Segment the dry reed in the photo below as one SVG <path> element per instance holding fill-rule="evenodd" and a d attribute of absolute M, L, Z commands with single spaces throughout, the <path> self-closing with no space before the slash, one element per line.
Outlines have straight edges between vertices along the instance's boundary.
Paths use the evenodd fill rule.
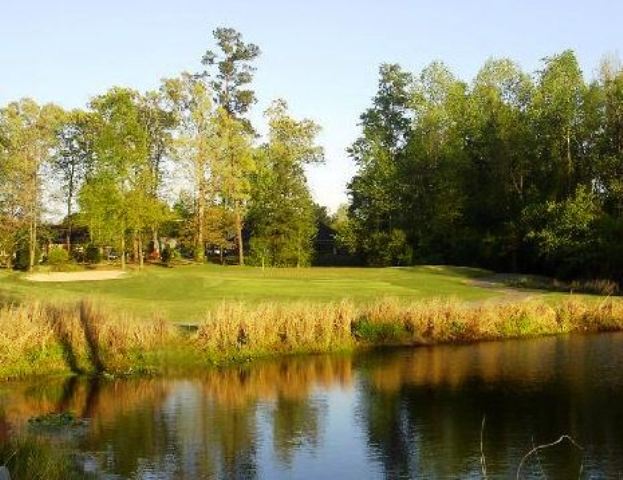
<path fill-rule="evenodd" d="M 451 299 L 414 302 L 409 303 L 387 299 L 365 306 L 356 306 L 348 301 L 332 304 L 263 304 L 252 306 L 239 303 L 224 303 L 209 313 L 195 332 L 184 332 L 160 317 L 148 322 L 135 320 L 124 314 L 112 313 L 87 301 L 74 305 L 45 305 L 38 303 L 0 307 L 0 378 L 53 373 L 114 373 L 140 372 L 160 366 L 171 358 L 159 354 L 174 351 L 180 353 L 176 358 L 186 357 L 203 364 L 280 353 L 324 352 L 354 348 L 360 346 L 457 343 L 562 333 L 623 330 L 623 300 L 607 298 L 600 302 L 571 299 L 551 304 L 540 301 L 470 304 Z"/>

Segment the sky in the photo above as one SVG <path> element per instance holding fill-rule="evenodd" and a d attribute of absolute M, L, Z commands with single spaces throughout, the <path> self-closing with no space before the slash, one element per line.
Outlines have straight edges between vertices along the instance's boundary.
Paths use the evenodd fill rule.
<path fill-rule="evenodd" d="M 285 98 L 294 116 L 311 118 L 323 127 L 318 142 L 325 147 L 326 164 L 309 168 L 308 177 L 315 200 L 333 210 L 347 199 L 345 186 L 356 170 L 344 150 L 359 136 L 358 117 L 368 107 L 375 92 L 379 65 L 385 62 L 398 63 L 415 73 L 434 60 L 442 60 L 463 80 L 470 81 L 489 57 L 512 57 L 527 71 L 538 70 L 541 58 L 570 48 L 575 50 L 586 77 L 592 78 L 604 54 L 623 53 L 623 2 L 616 0 L 469 0 L 357 0 L 219 0 L 0 0 L 0 105 L 27 95 L 41 102 L 55 102 L 67 108 L 84 107 L 90 98 L 113 86 L 128 86 L 142 91 L 157 88 L 161 78 L 174 76 L 182 71 L 199 71 L 202 53 L 213 46 L 211 31 L 220 26 L 234 27 L 243 33 L 245 40 L 258 44 L 262 50 L 253 87 L 259 100 L 252 115 L 255 123 L 261 122 L 261 115 L 272 99 Z"/>

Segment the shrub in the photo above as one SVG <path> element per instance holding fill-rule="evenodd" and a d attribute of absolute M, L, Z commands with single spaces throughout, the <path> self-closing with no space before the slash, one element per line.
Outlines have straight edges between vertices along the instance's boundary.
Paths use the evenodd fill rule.
<path fill-rule="evenodd" d="M 173 257 L 173 252 L 169 245 L 165 246 L 161 253 L 161 259 L 162 263 L 168 265 Z"/>
<path fill-rule="evenodd" d="M 56 270 L 60 269 L 69 262 L 69 255 L 67 251 L 63 248 L 55 248 L 50 250 L 47 257 L 47 263 L 51 266 Z"/>
<path fill-rule="evenodd" d="M 100 248 L 96 245 L 91 244 L 86 247 L 85 253 L 85 257 L 86 261 L 90 264 L 96 264 L 101 262 L 102 258 Z"/>
<path fill-rule="evenodd" d="M 15 269 L 22 270 L 28 270 L 29 266 L 29 248 L 28 243 L 24 242 L 20 244 L 16 252 L 16 256 L 15 261 L 13 265 Z M 41 254 L 41 250 L 37 247 L 35 255 L 35 265 L 38 265 Z"/>

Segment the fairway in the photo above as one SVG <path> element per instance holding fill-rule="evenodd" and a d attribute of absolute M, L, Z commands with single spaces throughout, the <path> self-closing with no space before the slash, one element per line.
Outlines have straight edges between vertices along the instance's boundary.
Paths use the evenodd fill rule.
<path fill-rule="evenodd" d="M 349 299 L 357 303 L 365 303 L 385 297 L 412 300 L 440 297 L 451 297 L 467 301 L 483 300 L 504 294 L 500 290 L 484 288 L 471 284 L 471 280 L 489 274 L 484 270 L 456 267 L 423 266 L 404 268 L 349 268 L 261 269 L 257 268 L 207 265 L 192 265 L 169 268 L 151 266 L 140 272 L 132 271 L 125 278 L 103 281 L 37 283 L 26 280 L 24 273 L 0 273 L 0 296 L 14 300 L 77 301 L 87 296 L 115 309 L 121 309 L 139 317 L 150 318 L 155 312 L 175 322 L 192 323 L 200 321 L 206 311 L 225 301 L 239 301 L 247 303 L 310 301 L 315 303 L 332 302 Z"/>

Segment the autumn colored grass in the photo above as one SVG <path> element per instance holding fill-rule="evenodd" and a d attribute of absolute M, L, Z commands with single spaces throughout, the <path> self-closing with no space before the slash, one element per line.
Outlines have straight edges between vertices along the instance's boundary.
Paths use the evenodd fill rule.
<path fill-rule="evenodd" d="M 623 330 L 623 301 L 615 298 L 589 302 L 572 298 L 555 303 L 538 300 L 519 301 L 515 303 L 467 303 L 451 299 L 405 302 L 386 298 L 368 305 L 357 306 L 349 301 L 329 304 L 293 303 L 288 305 L 267 303 L 253 306 L 239 302 L 226 302 L 209 312 L 196 330 L 182 329 L 157 316 L 151 322 L 137 321 L 127 315 L 115 313 L 87 301 L 74 305 L 46 305 L 39 303 L 3 306 L 0 310 L 0 377 L 5 379 L 40 374 L 139 374 L 172 367 L 198 366 L 279 354 L 316 353 L 386 345 L 430 345 L 440 343 L 460 343 L 553 334 Z"/>

